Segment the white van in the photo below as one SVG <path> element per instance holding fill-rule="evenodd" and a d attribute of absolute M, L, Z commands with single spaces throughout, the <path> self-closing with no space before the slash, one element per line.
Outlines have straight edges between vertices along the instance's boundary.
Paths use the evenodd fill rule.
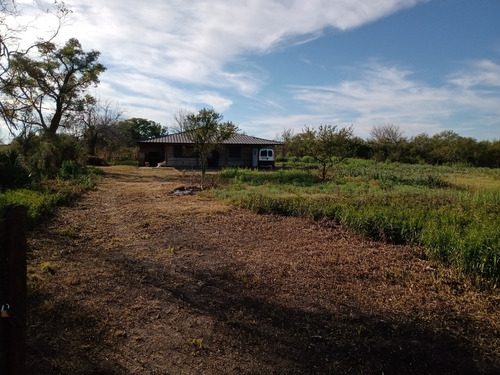
<path fill-rule="evenodd" d="M 258 155 L 258 166 L 259 168 L 264 167 L 269 167 L 274 168 L 275 166 L 275 153 L 273 149 L 260 149 Z"/>

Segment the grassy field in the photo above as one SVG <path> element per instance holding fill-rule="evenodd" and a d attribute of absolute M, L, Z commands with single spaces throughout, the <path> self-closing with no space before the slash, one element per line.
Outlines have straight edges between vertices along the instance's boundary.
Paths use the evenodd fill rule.
<path fill-rule="evenodd" d="M 410 165 L 358 160 L 349 160 L 332 171 L 333 177 L 328 182 L 320 182 L 310 163 L 295 163 L 273 172 L 264 172 L 235 169 L 227 169 L 221 172 L 219 187 L 213 191 L 213 195 L 227 200 L 233 204 L 260 212 L 309 217 L 316 220 L 324 218 L 332 219 L 347 227 L 372 237 L 393 243 L 423 246 L 430 257 L 463 269 L 467 273 L 484 277 L 498 283 L 500 279 L 500 170 L 471 168 L 464 166 L 449 166 Z"/>

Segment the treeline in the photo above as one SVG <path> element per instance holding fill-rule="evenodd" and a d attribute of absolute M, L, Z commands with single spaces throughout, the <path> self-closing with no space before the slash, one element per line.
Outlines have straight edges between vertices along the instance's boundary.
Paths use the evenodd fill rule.
<path fill-rule="evenodd" d="M 71 133 L 51 134 L 44 132 L 40 134 L 32 133 L 27 133 L 16 136 L 9 146 L 5 145 L 0 148 L 0 189 L 21 187 L 47 179 L 55 178 L 60 176 L 64 163 L 70 161 L 78 166 L 92 165 L 101 166 L 117 160 L 133 160 L 136 140 L 166 134 L 168 129 L 152 121 L 140 118 L 134 118 L 123 120 L 117 120 L 111 123 L 103 121 L 103 117 L 95 116 L 95 123 L 75 126 Z"/>
<path fill-rule="evenodd" d="M 464 137 L 451 130 L 447 130 L 431 136 L 425 133 L 412 137 L 405 137 L 399 126 L 390 124 L 372 128 L 370 139 L 365 140 L 361 138 L 352 136 L 352 128 L 347 128 L 351 130 L 350 136 L 341 137 L 342 146 L 330 147 L 330 154 L 338 157 L 342 156 L 376 160 L 380 162 L 396 162 L 414 164 L 429 164 L 434 165 L 457 164 L 465 164 L 470 166 L 496 168 L 500 167 L 500 140 L 480 141 L 470 137 Z M 304 139 L 311 139 L 311 131 L 315 128 L 305 127 L 301 133 L 295 134 L 289 130 L 284 131 L 281 138 L 283 142 L 282 157 L 296 156 L 301 157 L 308 155 L 316 158 L 313 151 L 304 149 Z M 323 136 L 323 142 L 328 141 L 328 137 Z M 315 141 L 321 141 L 321 137 L 316 137 Z M 341 131 L 333 127 L 337 134 Z M 325 129 L 324 125 L 318 129 Z"/>

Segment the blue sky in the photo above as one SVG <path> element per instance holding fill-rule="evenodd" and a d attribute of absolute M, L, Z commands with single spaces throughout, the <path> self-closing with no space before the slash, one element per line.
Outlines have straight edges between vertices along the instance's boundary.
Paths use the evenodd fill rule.
<path fill-rule="evenodd" d="M 432 135 L 447 129 L 480 140 L 500 139 L 500 0 L 311 0 L 307 1 L 267 0 L 152 0 L 140 2 L 128 0 L 66 0 L 65 4 L 73 11 L 71 22 L 60 33 L 61 42 L 76 36 L 87 50 L 94 49 L 101 52 L 101 62 L 108 68 L 95 95 L 112 101 L 124 111 L 125 117 L 142 117 L 170 126 L 174 115 L 181 110 L 195 112 L 204 107 L 213 108 L 248 134 L 271 139 L 278 137 L 284 129 L 293 129 L 297 133 L 306 125 L 331 124 L 341 126 L 353 125 L 356 136 L 368 139 L 373 126 L 397 124 L 408 138 L 424 132 Z M 26 40 L 43 34 L 50 24 L 50 16 L 39 17 L 27 33 Z M 27 8 L 32 0 L 22 0 Z M 25 16 L 31 17 L 26 7 Z"/>

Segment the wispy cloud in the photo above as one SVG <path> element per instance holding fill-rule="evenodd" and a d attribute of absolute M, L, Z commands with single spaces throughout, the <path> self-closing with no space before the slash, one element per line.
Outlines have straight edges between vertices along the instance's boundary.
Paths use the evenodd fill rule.
<path fill-rule="evenodd" d="M 500 111 L 498 101 L 500 82 L 500 66 L 492 61 L 479 61 L 468 65 L 475 68 L 454 73 L 448 81 L 441 86 L 435 86 L 416 80 L 413 73 L 410 69 L 373 62 L 360 68 L 360 77 L 355 80 L 343 81 L 337 84 L 321 86 L 293 86 L 291 90 L 294 100 L 307 106 L 309 113 L 314 113 L 311 120 L 324 118 L 329 123 L 353 123 L 360 135 L 367 137 L 372 126 L 390 123 L 400 125 L 409 136 L 424 132 L 434 133 L 443 130 L 443 124 L 449 123 L 456 117 L 479 109 L 482 114 L 489 113 L 491 118 L 500 118 Z M 291 115 L 287 122 L 296 128 L 303 125 L 296 122 L 303 122 L 305 118 Z M 484 121 L 484 118 L 470 118 L 470 125 L 462 118 L 462 125 L 465 130 L 475 121 Z M 286 119 L 279 119 L 276 124 L 286 122 Z"/>
<path fill-rule="evenodd" d="M 356 78 L 326 84 L 276 87 L 269 93 L 270 73 L 252 61 L 255 55 L 267 54 L 321 37 L 327 29 L 348 30 L 362 26 L 429 0 L 321 0 L 299 1 L 265 0 L 228 1 L 224 0 L 152 0 L 139 4 L 134 0 L 85 0 L 65 0 L 66 5 L 73 10 L 72 24 L 61 31 L 61 41 L 76 36 L 86 49 L 101 50 L 101 60 L 109 69 L 102 77 L 99 94 L 115 100 L 132 115 L 163 121 L 181 109 L 194 110 L 202 106 L 212 107 L 221 112 L 232 109 L 237 97 L 250 99 L 249 104 L 266 111 L 245 120 L 248 131 L 259 129 L 255 134 L 273 136 L 285 129 L 324 123 L 354 125 L 360 136 L 367 136 L 374 125 L 393 123 L 401 125 L 408 135 L 424 132 L 432 133 L 442 130 L 444 124 L 469 110 L 480 109 L 486 123 L 494 124 L 491 118 L 499 118 L 498 100 L 500 83 L 500 64 L 493 60 L 470 61 L 464 68 L 444 78 L 441 84 L 431 84 L 417 79 L 413 68 L 372 61 L 352 68 L 348 76 Z M 38 32 L 48 29 L 51 21 L 45 15 L 37 20 Z M 303 65 L 311 65 L 312 61 L 302 55 Z M 19 0 L 29 6 L 32 0 Z M 472 116 L 469 123 L 478 120 Z"/>
<path fill-rule="evenodd" d="M 77 33 L 90 46 L 103 52 L 103 58 L 112 66 L 119 65 L 139 69 L 145 74 L 160 75 L 169 79 L 213 86 L 230 86 L 244 94 L 257 92 L 264 83 L 259 77 L 260 71 L 250 70 L 228 72 L 226 66 L 249 53 L 268 53 L 274 49 L 296 43 L 300 40 L 319 37 L 324 29 L 330 27 L 343 30 L 360 26 L 395 12 L 403 8 L 413 6 L 423 0 L 379 0 L 368 2 L 361 0 L 320 0 L 285 2 L 277 0 L 260 0 L 231 2 L 223 0 L 205 1 L 158 0 L 150 1 L 138 7 L 136 1 L 126 0 L 111 0 L 104 2 L 97 0 L 80 1 L 67 0 L 66 4 L 74 10 L 72 28 L 62 32 L 67 36 Z"/>

